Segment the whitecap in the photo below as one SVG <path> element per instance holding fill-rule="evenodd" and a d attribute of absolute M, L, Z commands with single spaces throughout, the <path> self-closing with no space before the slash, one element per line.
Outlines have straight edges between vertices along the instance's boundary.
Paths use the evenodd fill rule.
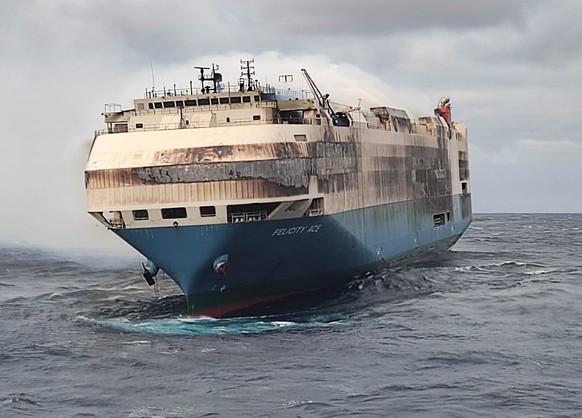
<path fill-rule="evenodd" d="M 147 340 L 138 340 L 136 341 L 125 341 L 121 344 L 126 345 L 133 345 L 137 346 L 146 345 L 151 345 L 152 343 L 151 341 Z"/>

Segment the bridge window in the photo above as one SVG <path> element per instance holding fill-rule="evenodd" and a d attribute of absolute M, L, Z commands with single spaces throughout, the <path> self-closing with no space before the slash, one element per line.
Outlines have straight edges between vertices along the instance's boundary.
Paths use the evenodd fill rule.
<path fill-rule="evenodd" d="M 244 103 L 248 103 L 251 102 L 251 97 L 249 96 L 245 96 L 242 98 Z"/>
<path fill-rule="evenodd" d="M 229 98 L 227 97 L 222 97 L 219 99 L 220 103 L 221 104 L 229 104 Z"/>
<path fill-rule="evenodd" d="M 202 106 L 204 105 L 208 105 L 210 104 L 210 100 L 207 98 L 202 98 L 198 100 L 198 105 Z"/>
<path fill-rule="evenodd" d="M 164 108 L 171 108 L 175 107 L 175 102 L 173 101 L 165 101 L 167 102 L 163 102 L 164 106 Z"/>
<path fill-rule="evenodd" d="M 197 105 L 197 101 L 194 99 L 189 99 L 191 100 L 186 100 L 185 103 L 186 106 L 195 106 Z"/>
<path fill-rule="evenodd" d="M 233 97 L 231 97 L 231 103 L 235 104 L 236 103 L 241 103 L 241 97 L 237 96 Z"/>
<path fill-rule="evenodd" d="M 161 209 L 162 218 L 165 219 L 173 219 L 186 218 L 187 216 L 186 208 L 182 207 L 177 207 L 179 208 L 167 208 Z"/>
<path fill-rule="evenodd" d="M 219 100 L 216 98 L 211 98 L 211 104 L 213 104 L 214 105 L 219 103 Z"/>

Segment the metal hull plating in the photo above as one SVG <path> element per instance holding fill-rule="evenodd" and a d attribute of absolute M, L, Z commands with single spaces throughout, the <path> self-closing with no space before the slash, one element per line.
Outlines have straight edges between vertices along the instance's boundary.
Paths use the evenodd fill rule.
<path fill-rule="evenodd" d="M 419 201 L 382 205 L 325 216 L 248 223 L 119 230 L 118 235 L 159 266 L 175 280 L 187 297 L 189 312 L 200 315 L 222 316 L 262 301 L 272 300 L 291 294 L 304 292 L 351 280 L 358 275 L 379 267 L 394 263 L 401 259 L 419 256 L 431 250 L 450 248 L 470 224 L 470 218 L 463 218 L 461 209 L 463 196 L 453 196 L 453 220 L 435 228 L 430 212 L 426 216 L 410 217 L 410 213 L 418 213 L 418 207 L 427 203 Z M 230 267 L 223 278 L 213 270 L 213 260 L 228 253 Z"/>

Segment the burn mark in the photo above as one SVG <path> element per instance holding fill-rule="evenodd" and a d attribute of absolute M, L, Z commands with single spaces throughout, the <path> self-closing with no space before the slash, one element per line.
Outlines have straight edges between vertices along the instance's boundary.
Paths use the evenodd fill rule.
<path fill-rule="evenodd" d="M 288 187 L 307 187 L 309 183 L 309 176 L 314 174 L 313 165 L 311 159 L 287 159 L 245 162 L 201 164 L 190 164 L 156 167 L 134 168 L 131 173 L 135 178 L 146 184 L 188 183 L 261 178 Z"/>

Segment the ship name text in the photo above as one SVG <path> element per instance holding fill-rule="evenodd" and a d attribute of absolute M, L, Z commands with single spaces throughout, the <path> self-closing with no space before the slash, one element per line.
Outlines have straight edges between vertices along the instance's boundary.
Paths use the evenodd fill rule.
<path fill-rule="evenodd" d="M 321 227 L 321 224 L 318 224 L 310 226 L 302 226 L 276 229 L 272 234 L 273 236 L 296 235 L 306 233 L 318 233 Z"/>

